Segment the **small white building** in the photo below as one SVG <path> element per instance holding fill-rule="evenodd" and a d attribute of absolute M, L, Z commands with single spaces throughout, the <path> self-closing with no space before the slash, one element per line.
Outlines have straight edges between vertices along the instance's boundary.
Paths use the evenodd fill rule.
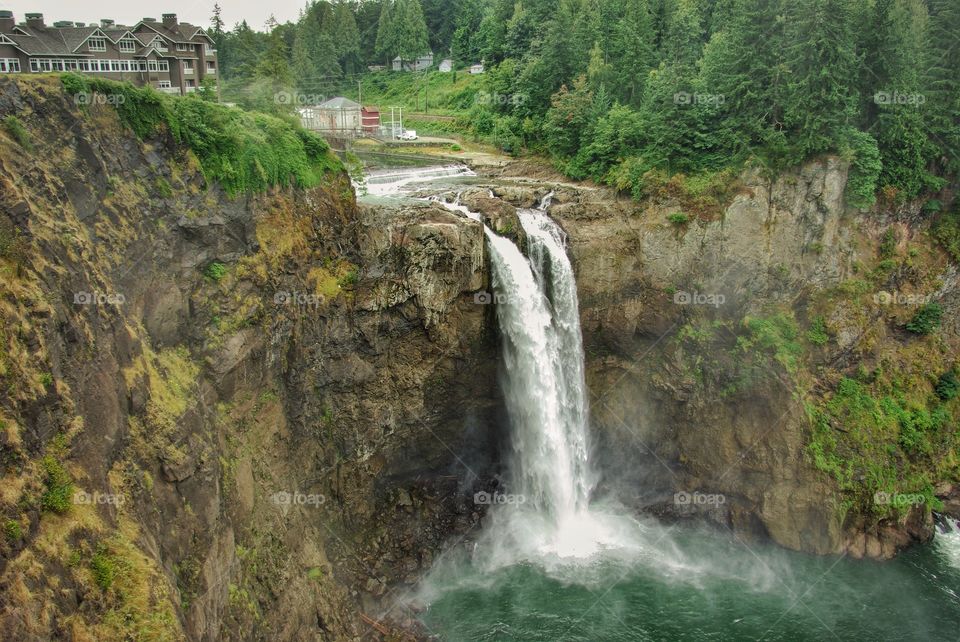
<path fill-rule="evenodd" d="M 444 59 L 439 66 L 439 71 L 444 73 L 451 72 L 453 68 L 453 61 L 450 59 Z"/>
<path fill-rule="evenodd" d="M 481 63 L 476 64 L 472 65 L 469 69 L 469 74 L 483 74 L 485 70 L 484 63 Z"/>
<path fill-rule="evenodd" d="M 352 136 L 361 133 L 363 123 L 361 105 L 349 99 L 342 97 L 336 97 L 318 105 L 302 108 L 298 110 L 303 126 L 308 129 L 325 133 Z"/>
<path fill-rule="evenodd" d="M 408 60 L 402 61 L 399 56 L 392 60 L 392 67 L 393 71 L 423 71 L 433 66 L 434 56 L 432 52 L 429 52 L 412 61 Z"/>

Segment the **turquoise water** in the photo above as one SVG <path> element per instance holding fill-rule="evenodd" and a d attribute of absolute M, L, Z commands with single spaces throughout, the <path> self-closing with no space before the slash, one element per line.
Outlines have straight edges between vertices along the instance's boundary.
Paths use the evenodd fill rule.
<path fill-rule="evenodd" d="M 741 541 L 728 534 L 679 527 L 657 534 L 657 526 L 646 535 L 651 555 L 637 555 L 632 559 L 614 554 L 590 561 L 537 560 L 492 568 L 483 560 L 445 558 L 424 585 L 422 599 L 427 608 L 420 617 L 430 632 L 447 641 L 530 641 L 759 640 L 959 640 L 960 631 L 960 533 L 938 537 L 932 545 L 914 548 L 890 562 L 861 561 L 840 557 L 817 557 L 786 551 L 772 545 Z"/>

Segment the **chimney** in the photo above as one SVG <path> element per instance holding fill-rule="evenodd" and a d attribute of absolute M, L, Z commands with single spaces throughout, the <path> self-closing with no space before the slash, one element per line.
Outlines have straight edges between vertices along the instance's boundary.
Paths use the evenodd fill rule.
<path fill-rule="evenodd" d="M 75 22 L 74 25 L 75 27 L 79 27 L 81 28 L 86 26 L 86 24 L 82 22 Z"/>
<path fill-rule="evenodd" d="M 25 13 L 26 23 L 28 27 L 36 27 L 41 28 L 45 27 L 42 13 Z"/>
<path fill-rule="evenodd" d="M 162 14 L 162 22 L 164 26 L 170 29 L 175 29 L 178 25 L 177 15 L 173 13 L 168 13 L 166 14 Z"/>
<path fill-rule="evenodd" d="M 71 21 L 57 21 L 52 24 L 56 28 L 64 28 L 73 27 L 74 23 Z"/>
<path fill-rule="evenodd" d="M 0 10 L 0 33 L 11 32 L 15 24 L 13 12 L 8 10 Z"/>
<path fill-rule="evenodd" d="M 143 23 L 144 22 L 156 22 L 156 19 L 152 17 L 145 17 L 141 19 Z"/>
<path fill-rule="evenodd" d="M 112 19 L 101 19 L 101 27 L 104 28 L 108 28 L 112 27 L 115 23 L 116 22 Z"/>

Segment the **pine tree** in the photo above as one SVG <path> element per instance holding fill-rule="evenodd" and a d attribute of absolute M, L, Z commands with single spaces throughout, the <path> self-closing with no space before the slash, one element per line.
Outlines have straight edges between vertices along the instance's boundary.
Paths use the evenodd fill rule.
<path fill-rule="evenodd" d="M 397 25 L 395 24 L 397 20 L 397 3 L 393 0 L 382 0 L 381 9 L 375 47 L 378 56 L 389 64 L 396 55 L 399 47 Z"/>
<path fill-rule="evenodd" d="M 610 59 L 616 78 L 616 96 L 624 103 L 638 105 L 643 94 L 643 90 L 649 71 L 655 67 L 654 33 L 648 0 L 622 0 L 621 12 L 613 30 L 613 45 L 610 49 Z"/>
<path fill-rule="evenodd" d="M 954 0 L 930 0 L 930 20 L 927 82 L 926 91 L 929 119 L 929 128 L 934 144 L 938 150 L 938 164 L 953 174 L 960 172 L 960 71 L 960 46 L 956 43 L 960 35 L 960 5 Z"/>
<path fill-rule="evenodd" d="M 403 61 L 412 61 L 429 51 L 429 39 L 420 0 L 396 0 L 395 15 L 395 23 L 397 43 L 397 53 Z"/>
<path fill-rule="evenodd" d="M 359 69 L 360 45 L 360 35 L 356 21 L 348 3 L 342 0 L 336 3 L 331 23 L 330 35 L 333 40 L 336 57 L 344 71 L 355 71 Z"/>
<path fill-rule="evenodd" d="M 785 109 L 785 119 L 791 143 L 794 149 L 793 160 L 799 162 L 812 155 L 835 149 L 837 135 L 854 120 L 859 96 L 854 82 L 856 66 L 855 41 L 852 26 L 852 14 L 849 0 L 810 0 L 802 3 L 791 4 L 788 9 L 788 32 L 787 57 L 791 76 Z"/>

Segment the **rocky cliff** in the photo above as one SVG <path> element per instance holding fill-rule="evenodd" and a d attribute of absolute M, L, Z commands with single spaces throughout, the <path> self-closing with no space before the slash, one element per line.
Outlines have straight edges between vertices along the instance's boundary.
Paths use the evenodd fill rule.
<path fill-rule="evenodd" d="M 742 536 L 768 537 L 790 549 L 881 558 L 933 535 L 932 508 L 956 511 L 960 409 L 954 396 L 943 393 L 942 381 L 957 371 L 959 295 L 956 265 L 930 234 L 930 217 L 914 206 L 883 203 L 866 213 L 845 206 L 846 165 L 837 158 L 825 158 L 771 180 L 760 170 L 729 178 L 723 189 L 700 193 L 680 176 L 658 185 L 642 203 L 624 199 L 605 189 L 561 183 L 555 175 L 528 180 L 532 168 L 520 164 L 497 173 L 496 197 L 517 207 L 530 207 L 549 191 L 555 192 L 549 212 L 566 230 L 577 275 L 599 468 L 605 473 L 603 490 L 665 517 L 704 517 Z M 925 309 L 943 321 L 927 333 L 908 329 Z M 484 192 L 461 197 L 483 207 Z"/>
<path fill-rule="evenodd" d="M 281 188 L 231 198 L 202 174 L 194 154 L 165 134 L 138 141 L 106 100 L 71 101 L 55 78 L 0 83 L 0 116 L 9 125 L 0 137 L 0 198 L 2 242 L 0 452 L 4 472 L 0 500 L 0 626 L 5 638 L 22 640 L 333 639 L 404 635 L 377 621 L 396 590 L 414 581 L 443 541 L 467 535 L 479 517 L 467 499 L 492 469 L 497 443 L 496 340 L 488 307 L 474 305 L 471 292 L 484 288 L 486 269 L 482 227 L 437 207 L 358 210 L 347 174 L 334 170 L 315 189 Z"/>

